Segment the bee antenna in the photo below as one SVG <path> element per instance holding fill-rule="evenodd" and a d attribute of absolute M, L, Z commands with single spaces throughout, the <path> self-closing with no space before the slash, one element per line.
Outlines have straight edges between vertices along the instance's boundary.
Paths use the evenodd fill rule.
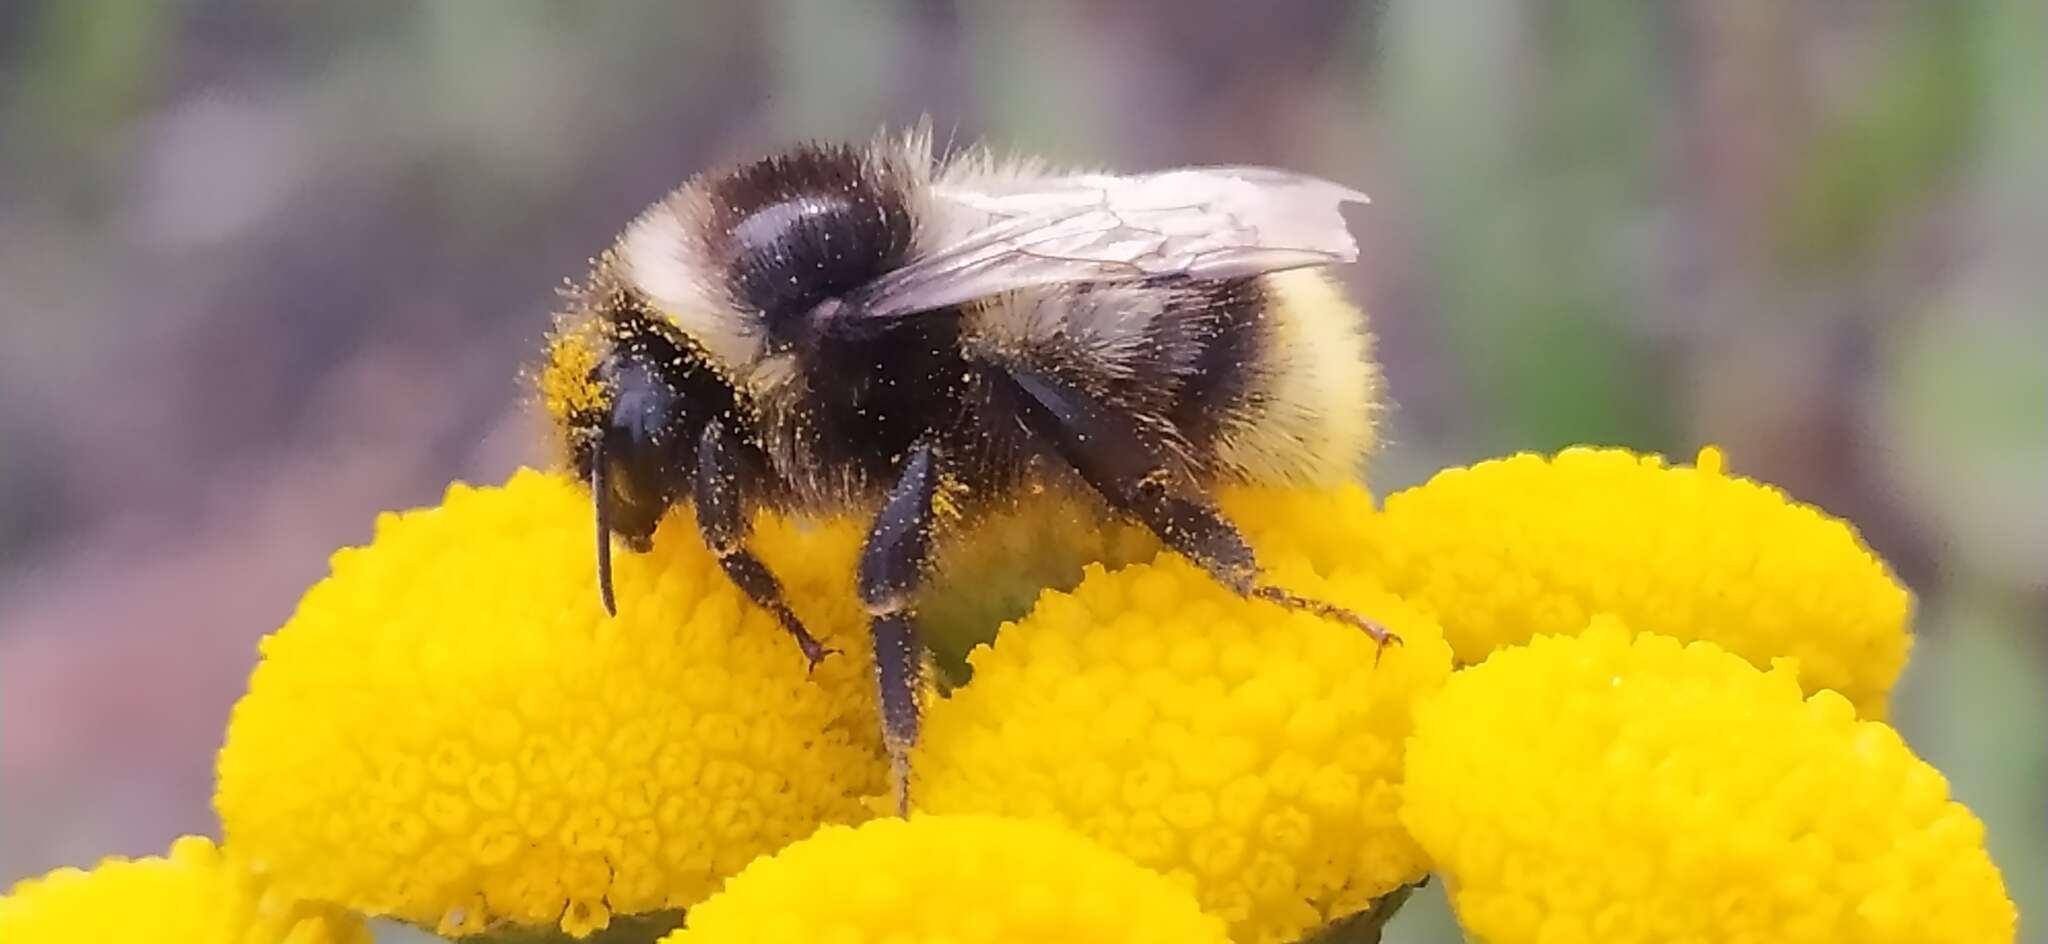
<path fill-rule="evenodd" d="M 594 506 L 596 541 L 596 573 L 601 603 L 608 615 L 616 617 L 617 613 L 612 576 L 611 532 L 607 497 L 608 483 L 601 436 L 593 446 L 590 482 Z"/>

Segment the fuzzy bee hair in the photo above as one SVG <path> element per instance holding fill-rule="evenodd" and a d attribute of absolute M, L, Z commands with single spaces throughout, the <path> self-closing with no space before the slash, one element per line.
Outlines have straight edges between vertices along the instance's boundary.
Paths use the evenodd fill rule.
<path fill-rule="evenodd" d="M 1379 380 L 1363 318 L 1319 271 L 1357 256 L 1339 207 L 1364 195 L 1322 179 L 1258 166 L 1189 168 L 1134 175 L 1054 172 L 1031 160 L 996 158 L 982 150 L 938 158 L 923 134 L 852 144 L 811 144 L 694 178 L 632 222 L 558 319 L 540 384 L 569 466 L 591 484 L 599 526 L 600 587 L 608 607 L 610 536 L 641 549 L 671 506 L 693 505 L 702 535 L 743 590 L 777 614 L 813 658 L 823 653 L 781 602 L 779 584 L 745 548 L 749 507 L 875 515 L 858 582 L 874 621 L 887 741 L 899 761 L 916 729 L 915 597 L 930 557 L 936 504 L 972 511 L 1046 485 L 1082 494 L 1147 527 L 1235 589 L 1345 618 L 1349 614 L 1258 584 L 1251 553 L 1206 497 L 1219 483 L 1330 484 L 1354 477 L 1372 444 Z"/>

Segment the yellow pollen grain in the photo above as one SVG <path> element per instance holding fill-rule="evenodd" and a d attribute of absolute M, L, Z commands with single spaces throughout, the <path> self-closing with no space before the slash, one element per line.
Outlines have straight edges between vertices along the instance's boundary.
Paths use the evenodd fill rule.
<path fill-rule="evenodd" d="M 606 399 L 605 387 L 592 375 L 598 363 L 602 341 L 602 329 L 593 322 L 560 325 L 549 337 L 537 379 L 537 385 L 544 410 L 559 426 L 576 416 L 602 410 Z"/>

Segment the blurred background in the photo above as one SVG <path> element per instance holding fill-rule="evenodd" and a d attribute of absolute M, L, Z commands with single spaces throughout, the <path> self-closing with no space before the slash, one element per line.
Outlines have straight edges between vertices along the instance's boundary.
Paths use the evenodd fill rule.
<path fill-rule="evenodd" d="M 482 2 L 324 4 L 283 0 L 0 0 L 0 882 L 113 853 L 155 854 L 180 832 L 210 832 L 211 756 L 264 633 L 280 624 L 336 547 L 366 540 L 375 511 L 434 502 L 451 478 L 491 481 L 545 456 L 520 383 L 559 287 L 638 210 L 696 170 L 806 136 L 857 137 L 929 114 L 941 133 L 1127 170 L 1199 162 L 1262 162 L 1317 172 L 1366 189 L 1376 202 L 1357 217 L 1365 259 L 1344 273 L 1376 319 L 1397 409 L 1374 485 L 1386 492 L 1452 463 L 1585 441 L 1690 455 L 1703 442 L 1726 445 L 1733 467 L 1853 520 L 1919 595 L 1919 641 L 1896 721 L 1981 817 L 2035 942 L 2048 890 L 2048 264 L 2048 6 L 2033 0 L 1546 0 L 1522 3 L 932 0 L 702 4 Z M 1404 913 L 1395 940 L 1451 940 L 1439 902 Z"/>

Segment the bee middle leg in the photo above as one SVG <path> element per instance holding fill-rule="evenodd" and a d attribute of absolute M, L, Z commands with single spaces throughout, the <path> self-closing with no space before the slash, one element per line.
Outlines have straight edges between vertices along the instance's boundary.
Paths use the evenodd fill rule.
<path fill-rule="evenodd" d="M 693 485 L 695 510 L 700 535 L 732 582 L 758 605 L 772 613 L 794 639 L 812 668 L 832 651 L 809 632 L 786 603 L 780 582 L 768 567 L 745 546 L 751 527 L 745 500 L 744 483 L 745 470 L 739 456 L 740 444 L 715 417 L 705 428 L 699 440 Z"/>
<path fill-rule="evenodd" d="M 1398 643 L 1399 638 L 1375 622 L 1336 605 L 1304 597 L 1259 581 L 1255 555 L 1241 534 L 1202 494 L 1178 488 L 1133 425 L 1087 394 L 1046 376 L 1022 370 L 1009 370 L 1007 375 L 1024 399 L 1026 422 L 1118 512 L 1146 526 L 1169 548 L 1195 562 L 1220 583 L 1243 596 L 1257 598 L 1343 622 L 1366 633 L 1379 644 Z"/>
<path fill-rule="evenodd" d="M 908 814 L 909 753 L 918 738 L 925 654 L 915 623 L 915 598 L 924 581 L 934 523 L 934 503 L 940 479 L 932 448 L 923 443 L 911 449 L 867 536 L 860 557 L 857 580 L 860 599 L 870 615 L 883 735 L 890 762 L 892 790 L 899 816 Z"/>

